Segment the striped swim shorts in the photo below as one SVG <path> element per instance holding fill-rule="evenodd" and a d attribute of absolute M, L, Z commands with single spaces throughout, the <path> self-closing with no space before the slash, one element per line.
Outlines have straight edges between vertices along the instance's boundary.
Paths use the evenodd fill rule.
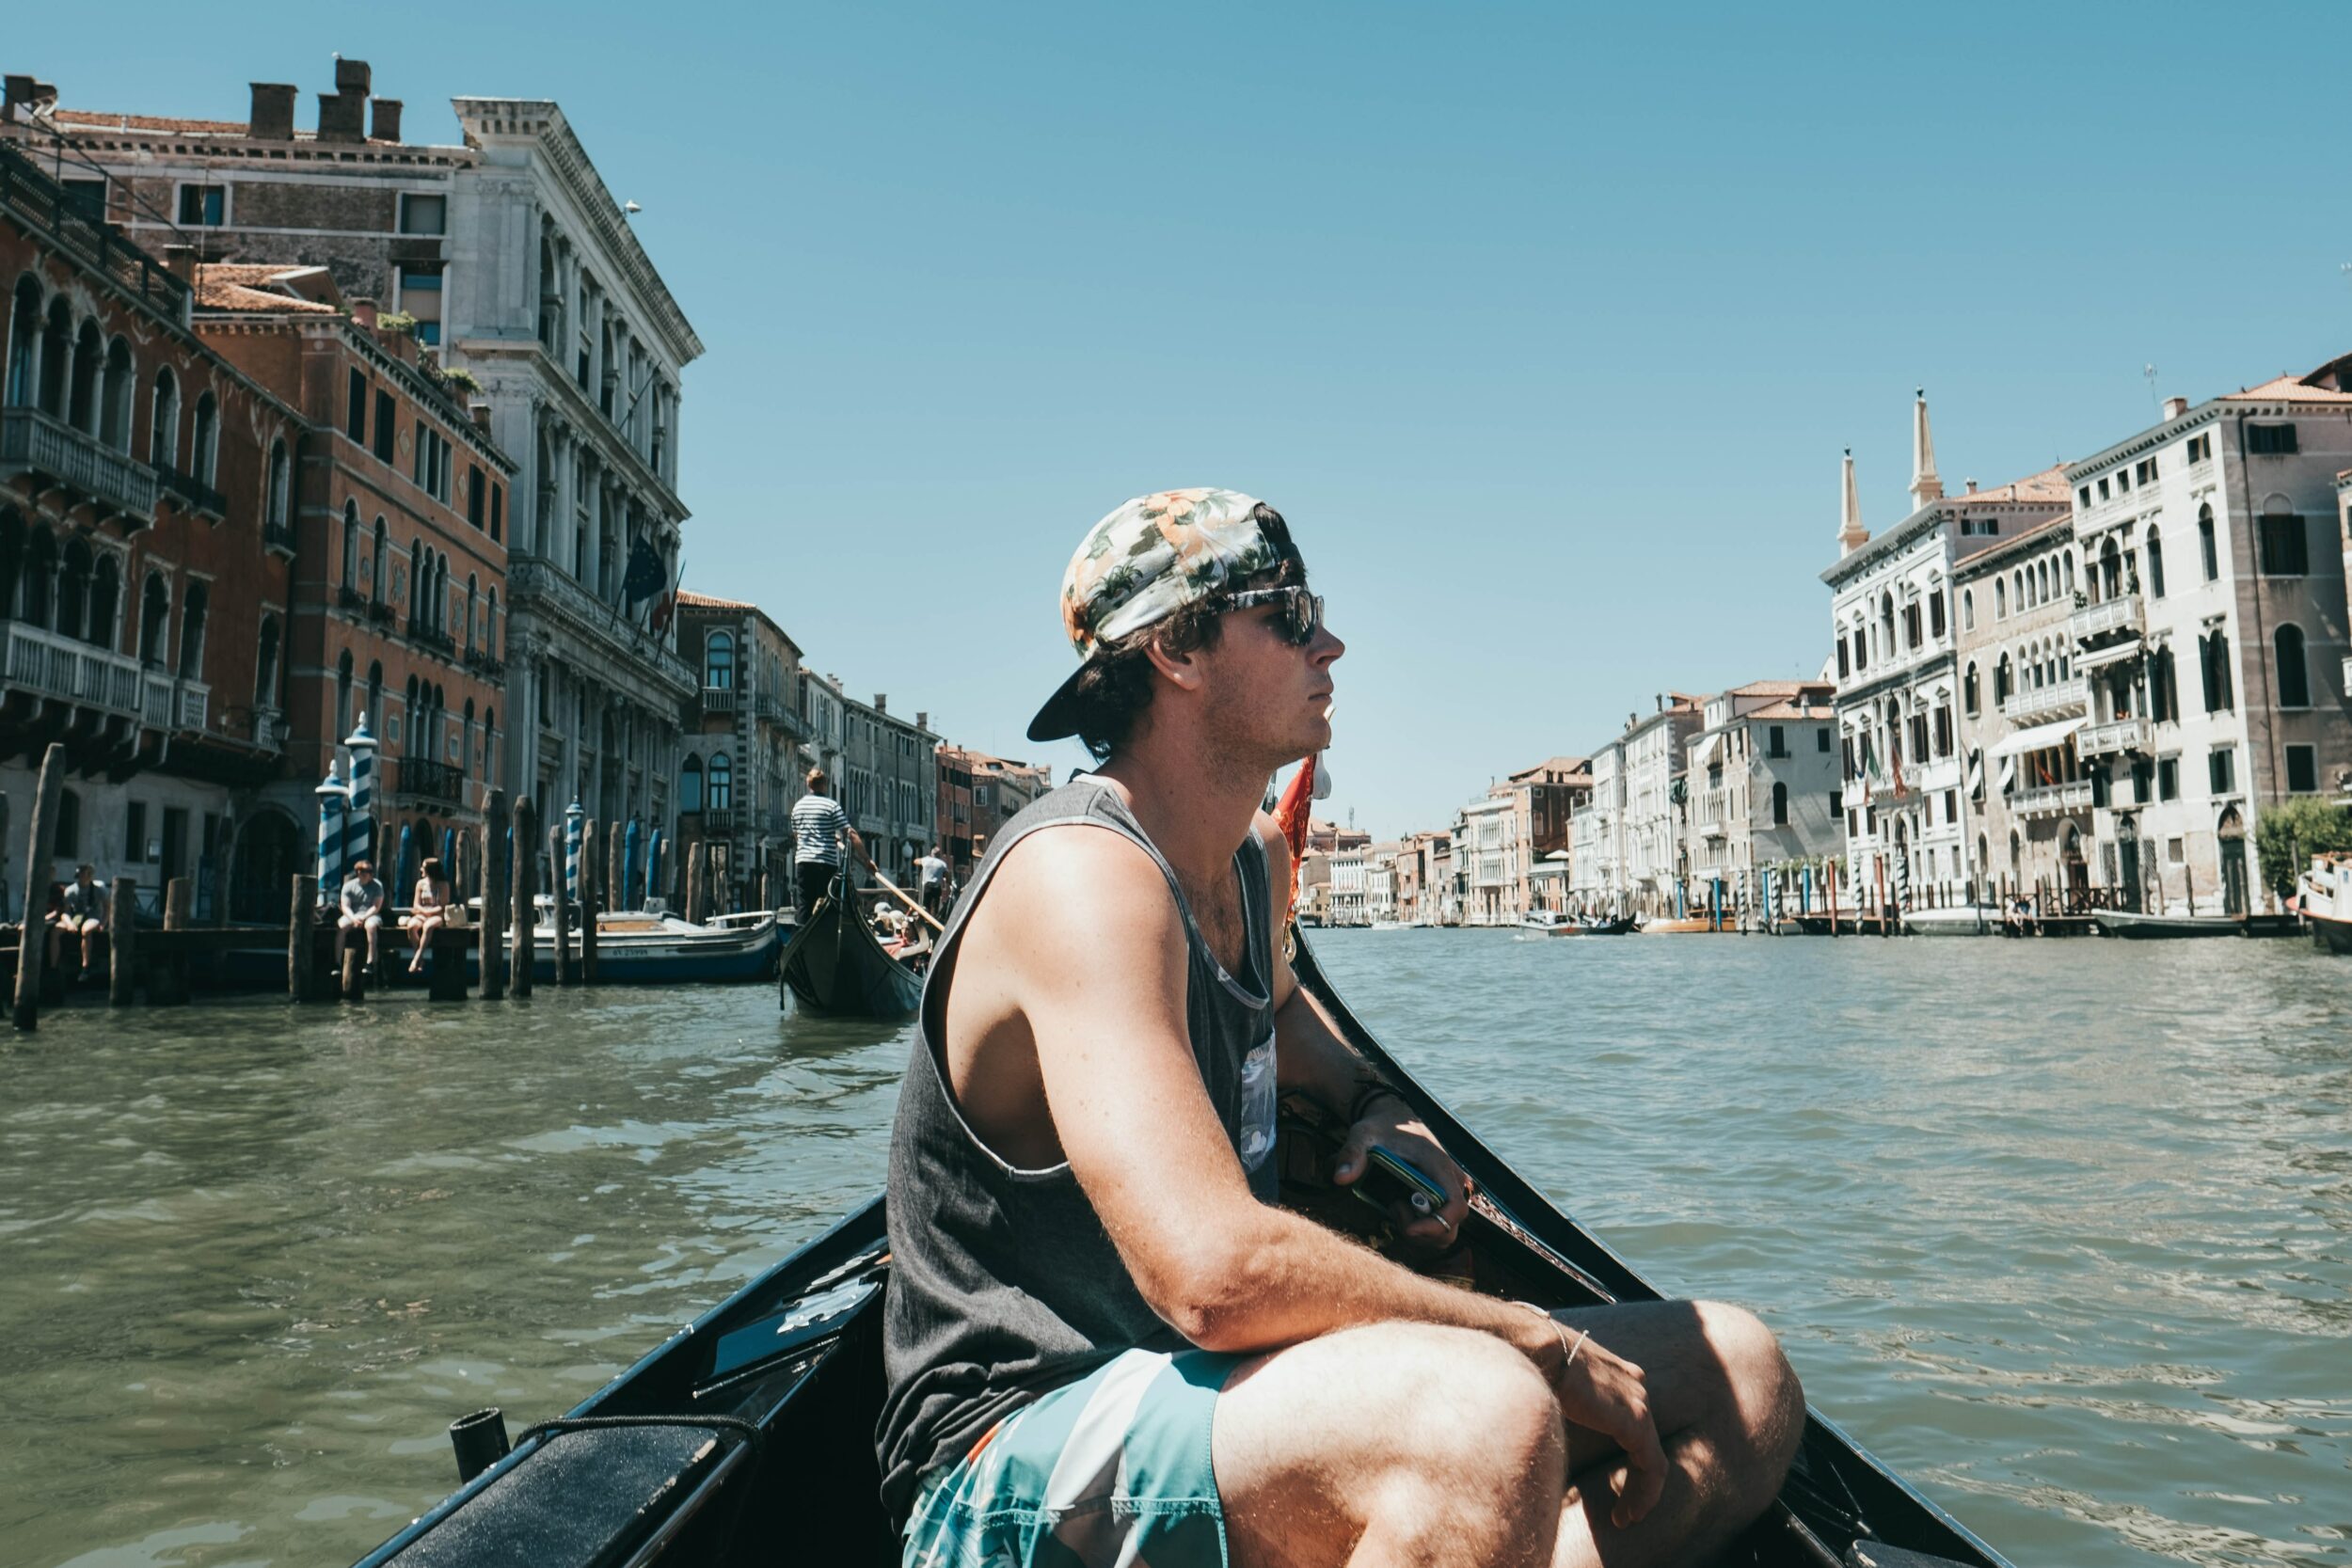
<path fill-rule="evenodd" d="M 1218 1392 L 1240 1357 L 1192 1350 L 1174 1354 L 1130 1349 L 1078 1381 L 1049 1392 L 994 1425 L 962 1459 L 937 1466 L 920 1486 L 904 1539 L 904 1568 L 1225 1568 L 1227 1541 L 1211 1456 L 1213 1413 Z"/>

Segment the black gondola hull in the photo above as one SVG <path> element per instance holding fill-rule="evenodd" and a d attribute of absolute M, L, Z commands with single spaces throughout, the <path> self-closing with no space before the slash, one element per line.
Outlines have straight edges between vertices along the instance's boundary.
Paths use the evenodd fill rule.
<path fill-rule="evenodd" d="M 892 1021 L 913 1017 L 920 1005 L 922 976 L 885 951 L 862 920 L 852 914 L 853 904 L 829 896 L 818 901 L 780 958 L 780 1001 L 787 993 L 804 1009 L 818 1016 Z"/>
<path fill-rule="evenodd" d="M 592 1562 L 731 1568 L 776 1561 L 882 1566 L 899 1561 L 893 1523 L 881 1509 L 873 1434 L 882 1395 L 879 1310 L 890 1257 L 879 1196 L 646 1355 L 571 1413 L 566 1422 L 657 1421 L 707 1431 L 710 1446 L 691 1472 L 678 1474 L 593 1554 L 532 1553 L 544 1568 L 585 1568 Z M 1467 1233 L 1483 1279 L 1552 1307 L 1657 1300 L 1661 1294 L 1618 1256 L 1531 1187 L 1411 1079 L 1340 1002 L 1302 941 L 1295 967 L 1349 1039 L 1395 1082 L 1481 1190 Z M 1878 1543 L 1963 1568 L 2009 1568 L 2003 1560 L 1825 1420 L 1814 1416 L 1780 1500 L 1722 1560 L 1750 1568 L 1830 1568 L 1865 1560 L 1853 1548 Z M 361 1568 L 485 1568 L 505 1560 L 492 1542 L 534 1539 L 520 1497 L 526 1465 L 558 1464 L 567 1434 L 526 1435 L 513 1452 L 362 1560 Z M 580 1488 L 580 1514 L 610 1481 L 592 1465 L 575 1463 L 527 1503 L 539 1515 L 561 1514 L 565 1487 Z"/>

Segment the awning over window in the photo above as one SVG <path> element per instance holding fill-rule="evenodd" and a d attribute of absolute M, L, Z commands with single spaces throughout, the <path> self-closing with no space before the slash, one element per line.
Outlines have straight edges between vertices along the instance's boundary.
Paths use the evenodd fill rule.
<path fill-rule="evenodd" d="M 2075 656 L 2073 662 L 2073 670 L 2078 674 L 2139 657 L 2144 650 L 2144 644 L 2136 638 L 2121 643 L 2080 653 Z"/>
<path fill-rule="evenodd" d="M 1992 747 L 1988 754 L 1995 758 L 2014 756 L 2058 746 L 2083 726 L 2085 719 L 2079 717 L 2015 731 Z"/>
<path fill-rule="evenodd" d="M 1714 762 L 1720 752 L 1722 736 L 1720 731 L 1706 734 L 1692 752 L 1690 766 L 1693 768 L 1707 768 Z"/>

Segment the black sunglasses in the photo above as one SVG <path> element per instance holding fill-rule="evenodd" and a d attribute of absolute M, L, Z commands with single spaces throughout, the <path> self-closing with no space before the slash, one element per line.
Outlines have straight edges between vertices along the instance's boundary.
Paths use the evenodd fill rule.
<path fill-rule="evenodd" d="M 1244 609 L 1263 605 L 1278 605 L 1281 610 L 1274 624 L 1284 640 L 1294 645 L 1304 646 L 1312 641 L 1322 621 L 1323 598 L 1297 585 L 1232 593 L 1224 598 L 1230 608 Z"/>

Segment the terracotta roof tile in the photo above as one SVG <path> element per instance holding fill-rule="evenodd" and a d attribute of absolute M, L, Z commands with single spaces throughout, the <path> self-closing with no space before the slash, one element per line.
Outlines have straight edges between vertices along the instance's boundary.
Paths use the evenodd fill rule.
<path fill-rule="evenodd" d="M 233 263 L 200 263 L 196 269 L 194 304 L 197 309 L 233 312 L 341 314 L 335 306 L 307 299 L 274 285 L 278 279 L 292 274 L 309 271 L 307 267 L 284 264 Z"/>
<path fill-rule="evenodd" d="M 749 602 L 734 600 L 681 590 L 677 595 L 679 603 L 686 606 L 735 610 L 757 610 L 757 606 Z"/>
<path fill-rule="evenodd" d="M 1946 506 L 1963 508 L 1972 504 L 1990 502 L 2033 502 L 2064 501 L 2070 499 L 2071 491 L 2066 480 L 2064 464 L 2060 464 L 1992 489 L 1980 489 L 1945 498 Z"/>
<path fill-rule="evenodd" d="M 1793 702 L 1782 701 L 1752 711 L 1742 716 L 1743 720 L 1792 719 L 1827 721 L 1835 717 L 1835 707 L 1826 702 L 1807 707 L 1801 707 Z"/>
<path fill-rule="evenodd" d="M 1806 683 L 1790 680 L 1766 680 L 1748 683 L 1729 689 L 1729 695 L 1774 696 L 1793 697 Z"/>
<path fill-rule="evenodd" d="M 246 137 L 250 135 L 249 122 L 141 115 L 59 107 L 49 116 L 54 122 L 86 132 L 135 131 L 181 135 Z M 318 139 L 315 130 L 296 129 L 292 139 L 309 144 Z M 403 144 L 371 136 L 352 145 L 397 146 Z"/>
<path fill-rule="evenodd" d="M 2352 404 L 2352 393 L 2309 385 L 2306 377 L 2281 376 L 2264 384 L 2233 393 L 2221 394 L 2217 401 L 2285 401 L 2339 404 Z"/>

